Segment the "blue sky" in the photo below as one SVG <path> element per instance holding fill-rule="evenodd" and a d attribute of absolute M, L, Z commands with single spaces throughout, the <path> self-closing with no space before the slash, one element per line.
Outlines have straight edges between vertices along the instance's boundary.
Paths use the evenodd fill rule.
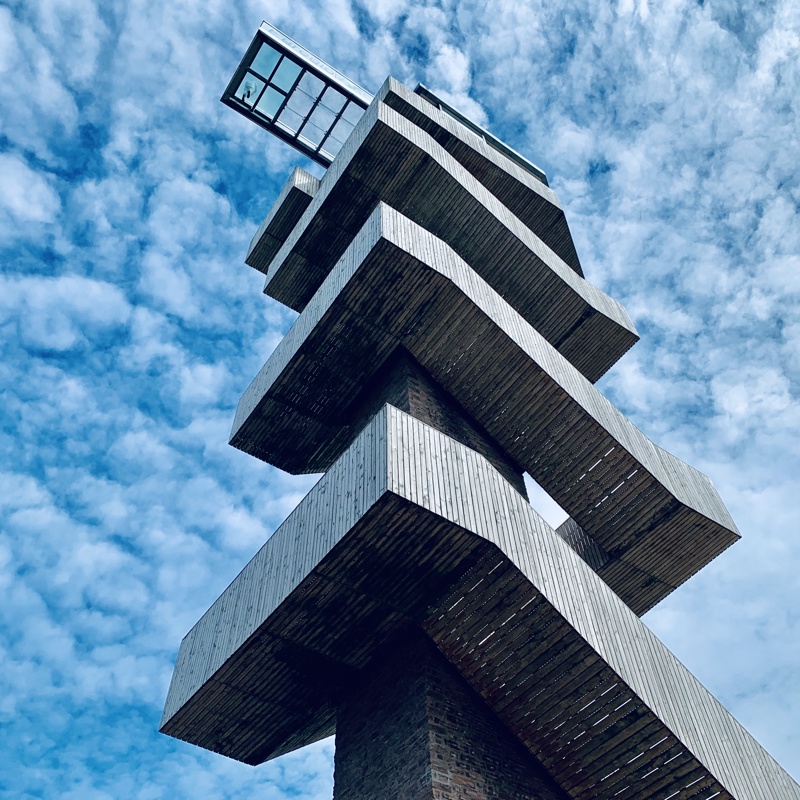
<path fill-rule="evenodd" d="M 667 2 L 469 0 L 426 5 L 400 0 L 260 3 L 28 0 L 0 4 L 0 385 L 3 393 L 0 467 L 0 793 L 13 798 L 331 798 L 333 749 L 330 740 L 254 770 L 161 736 L 155 732 L 180 639 L 310 487 L 314 478 L 287 476 L 226 445 L 236 401 L 291 322 L 292 314 L 261 294 L 263 279 L 243 264 L 247 243 L 299 156 L 217 101 L 261 19 L 267 19 L 374 92 L 389 73 L 413 87 L 420 80 L 543 167 L 564 205 L 588 279 L 625 304 L 644 338 L 603 381 L 600 387 L 649 437 L 713 477 L 745 538 L 645 617 L 653 629 L 791 773 L 800 779 L 800 440 L 800 156 L 800 7 L 794 0 Z M 538 494 L 533 504 L 556 514 Z"/>

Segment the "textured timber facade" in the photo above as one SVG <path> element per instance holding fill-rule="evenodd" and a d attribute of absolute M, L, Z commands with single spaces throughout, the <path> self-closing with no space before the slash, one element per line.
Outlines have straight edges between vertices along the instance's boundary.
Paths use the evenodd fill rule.
<path fill-rule="evenodd" d="M 709 479 L 651 442 L 592 385 L 638 340 L 625 309 L 585 280 L 562 210 L 544 179 L 451 115 L 389 78 L 364 112 L 320 181 L 296 168 L 252 242 L 246 262 L 266 275 L 266 292 L 300 315 L 240 400 L 230 443 L 286 471 L 326 473 L 182 642 L 162 721 L 163 732 L 252 765 L 337 733 L 334 800 L 393 798 L 588 800 L 673 799 L 800 800 L 800 788 L 638 619 L 738 538 L 736 527 Z M 555 532 L 527 502 L 523 473 L 528 472 L 572 517 Z"/>

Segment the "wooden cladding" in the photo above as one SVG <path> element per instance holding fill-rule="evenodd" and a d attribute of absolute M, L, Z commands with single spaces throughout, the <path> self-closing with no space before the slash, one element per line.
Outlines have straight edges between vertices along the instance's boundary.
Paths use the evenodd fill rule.
<path fill-rule="evenodd" d="M 270 264 L 310 203 L 319 188 L 319 179 L 299 168 L 295 168 L 279 194 L 272 208 L 251 241 L 245 263 L 265 274 Z"/>
<path fill-rule="evenodd" d="M 247 263 L 266 274 L 266 291 L 301 314 L 242 397 L 230 436 L 233 445 L 289 472 L 327 472 L 183 640 L 161 723 L 162 732 L 255 765 L 334 733 L 344 697 L 353 699 L 400 640 L 418 641 L 432 663 L 454 668 L 485 704 L 470 723 L 495 732 L 497 748 L 523 747 L 519 776 L 538 761 L 558 784 L 547 791 L 577 800 L 800 800 L 800 789 L 639 620 L 641 615 L 739 538 L 736 527 L 708 478 L 655 445 L 592 385 L 639 338 L 624 308 L 585 280 L 561 209 L 551 190 L 472 131 L 388 78 L 321 181 L 296 169 L 251 243 Z M 528 472 L 572 517 L 555 532 L 526 502 L 523 472 Z M 362 792 L 363 761 L 342 751 L 341 796 Z M 484 772 L 505 795 L 537 783 L 530 777 L 510 782 L 488 749 Z M 371 710 L 361 708 L 349 731 L 351 750 L 375 745 L 362 723 Z M 480 760 L 471 744 L 449 752 L 467 771 Z M 453 704 L 450 724 L 469 711 L 454 691 L 439 699 Z M 445 749 L 431 754 L 441 768 L 442 787 L 463 778 L 442 766 Z M 393 699 L 373 680 L 375 708 Z M 404 775 L 403 755 L 392 763 Z"/>
<path fill-rule="evenodd" d="M 740 800 L 800 800 L 800 789 L 598 576 L 532 509 L 484 457 L 393 407 L 384 407 L 183 641 L 162 722 L 163 732 L 249 763 L 258 763 L 329 734 L 335 729 L 335 708 L 343 683 L 356 681 L 380 647 L 410 626 L 420 626 L 494 712 L 575 800 L 660 797 L 733 798 Z"/>
<path fill-rule="evenodd" d="M 433 139 L 387 105 L 376 100 L 359 123 L 293 231 L 269 265 L 265 292 L 299 312 L 306 306 L 381 200 L 449 245 L 474 270 L 520 314 L 581 370 L 591 382 L 598 380 L 639 338 L 625 308 L 569 268 L 536 234 L 552 223 L 544 220 L 530 229 Z"/>
<path fill-rule="evenodd" d="M 611 557 L 600 574 L 639 613 L 643 613 L 739 538 L 737 530 L 709 479 L 652 443 L 581 374 L 444 243 L 385 204 L 380 204 L 242 397 L 233 426 L 231 444 L 290 472 L 327 470 L 356 434 L 342 413 L 397 347 L 403 346 L 518 465 L 528 472 Z"/>

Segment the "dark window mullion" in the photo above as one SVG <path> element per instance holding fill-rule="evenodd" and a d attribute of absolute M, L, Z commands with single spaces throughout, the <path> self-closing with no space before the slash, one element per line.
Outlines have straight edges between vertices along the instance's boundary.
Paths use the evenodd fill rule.
<path fill-rule="evenodd" d="M 270 83 L 280 65 L 285 57 L 280 51 L 276 51 L 280 55 L 275 65 L 270 73 L 269 77 L 265 77 L 256 72 L 252 68 L 252 64 L 255 58 L 246 69 L 246 75 L 251 75 L 264 83 L 264 85 L 258 96 L 258 97 L 251 107 L 254 112 L 257 104 L 261 99 L 266 90 L 270 85 Z M 256 56 L 258 55 L 258 50 Z"/>
<path fill-rule="evenodd" d="M 265 77 L 256 72 L 252 68 L 252 63 L 256 60 L 254 58 L 247 70 L 253 74 L 261 80 L 262 80 L 269 84 L 274 76 L 278 68 L 286 56 L 274 47 L 278 53 L 279 57 L 269 76 Z"/>
<path fill-rule="evenodd" d="M 258 114 L 268 120 L 271 124 L 280 112 L 285 104 L 286 98 L 280 107 L 278 112 L 272 117 L 267 116 L 265 113 L 259 110 L 254 106 L 253 106 L 251 110 L 254 114 Z M 261 100 L 261 96 L 265 93 L 267 88 L 271 88 L 276 92 L 280 94 L 285 94 L 275 86 L 271 85 L 267 85 L 259 97 L 259 101 Z"/>
<path fill-rule="evenodd" d="M 322 92 L 320 93 L 314 101 L 311 108 L 297 132 L 298 137 L 302 131 L 308 122 L 309 122 L 312 115 L 320 103 L 322 98 L 329 87 L 328 85 L 325 85 Z"/>
<path fill-rule="evenodd" d="M 302 68 L 289 91 L 286 93 L 285 98 L 278 110 L 276 112 L 272 119 L 276 121 L 286 106 L 291 95 L 296 90 L 299 83 L 306 71 L 304 68 Z M 281 92 L 278 86 L 271 86 L 277 91 Z M 282 59 L 279 63 L 282 63 Z M 292 61 L 291 63 L 297 63 Z"/>
<path fill-rule="evenodd" d="M 262 77 L 248 68 L 247 74 L 251 75 L 264 84 L 256 99 L 250 108 L 254 111 L 256 106 L 260 101 L 270 83 L 264 81 Z"/>
<path fill-rule="evenodd" d="M 346 101 L 336 116 L 319 145 L 318 145 L 315 152 L 319 152 L 327 140 L 348 106 L 352 101 L 346 97 Z"/>

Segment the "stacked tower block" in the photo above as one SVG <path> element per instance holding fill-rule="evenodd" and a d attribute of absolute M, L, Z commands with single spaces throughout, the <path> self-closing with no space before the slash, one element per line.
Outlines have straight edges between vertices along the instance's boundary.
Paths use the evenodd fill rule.
<path fill-rule="evenodd" d="M 738 538 L 736 527 L 709 479 L 648 440 L 593 385 L 637 341 L 637 332 L 622 306 L 585 280 L 562 209 L 545 179 L 430 102 L 389 77 L 320 181 L 296 168 L 252 242 L 246 263 L 266 274 L 265 292 L 300 315 L 240 400 L 231 444 L 290 473 L 326 473 L 182 642 L 161 725 L 162 732 L 255 765 L 336 733 L 335 800 L 374 798 L 499 798 L 800 800 L 800 788 L 638 619 Z M 527 471 L 571 516 L 555 531 L 529 506 L 523 478 Z"/>

